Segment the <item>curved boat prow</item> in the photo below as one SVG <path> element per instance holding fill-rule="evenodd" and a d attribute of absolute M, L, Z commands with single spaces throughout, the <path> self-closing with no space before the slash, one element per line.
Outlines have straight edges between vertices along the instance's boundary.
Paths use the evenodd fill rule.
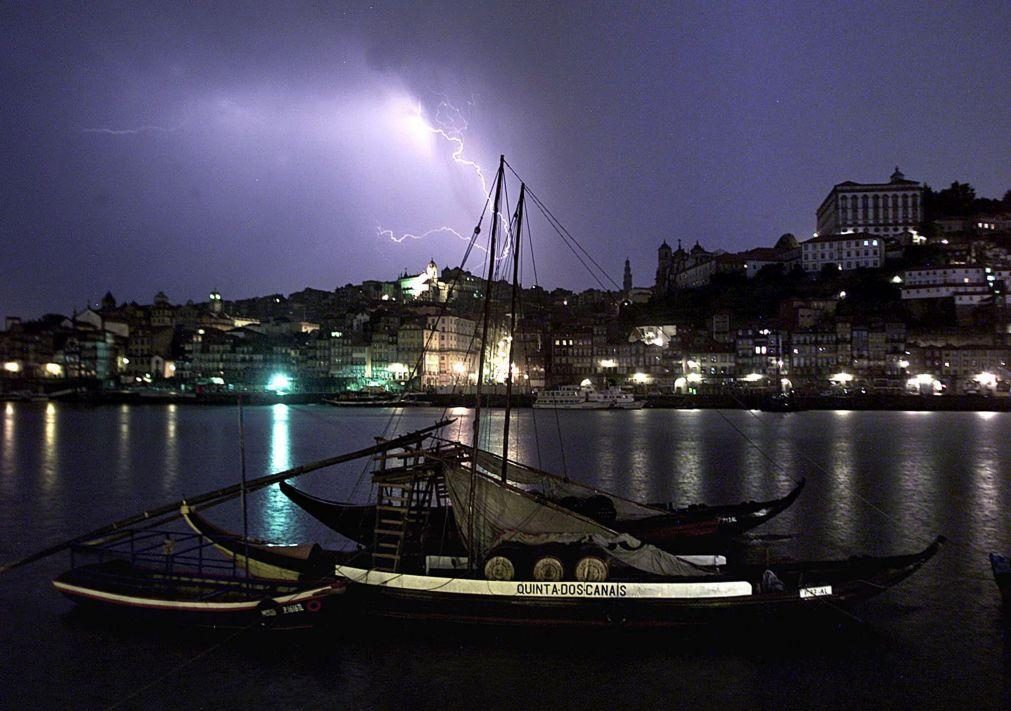
<path fill-rule="evenodd" d="M 222 529 L 198 514 L 195 510 L 184 504 L 180 509 L 180 515 L 193 530 L 211 542 L 214 547 L 226 556 L 234 559 L 239 566 L 247 567 L 250 574 L 260 578 L 279 580 L 306 580 L 326 577 L 332 573 L 333 556 L 315 543 L 291 545 L 272 544 L 257 540 L 243 538 Z"/>

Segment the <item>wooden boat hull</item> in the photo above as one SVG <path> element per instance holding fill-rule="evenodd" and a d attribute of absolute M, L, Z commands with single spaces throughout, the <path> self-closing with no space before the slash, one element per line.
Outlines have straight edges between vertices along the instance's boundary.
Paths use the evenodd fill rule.
<path fill-rule="evenodd" d="M 740 625 L 836 612 L 843 606 L 872 597 L 904 580 L 937 553 L 943 539 L 939 539 L 919 553 L 882 558 L 862 557 L 847 560 L 772 566 L 785 585 L 784 591 L 761 589 L 762 568 L 750 568 L 738 576 L 675 581 L 634 580 L 593 583 L 569 581 L 550 582 L 496 581 L 391 573 L 340 565 L 334 570 L 349 580 L 345 601 L 356 614 L 385 618 L 484 625 L 579 627 L 617 627 L 631 629 L 666 628 L 705 625 Z"/>
<path fill-rule="evenodd" d="M 376 523 L 376 506 L 372 504 L 361 505 L 325 500 L 305 493 L 285 482 L 279 484 L 282 492 L 297 505 L 325 525 L 348 539 L 363 545 L 371 545 Z M 459 536 L 451 509 L 443 507 L 431 509 L 421 545 L 421 552 L 430 555 L 465 555 L 465 548 Z"/>
<path fill-rule="evenodd" d="M 82 607 L 154 623 L 217 628 L 238 628 L 261 627 L 275 629 L 303 629 L 321 625 L 341 609 L 339 603 L 346 588 L 346 582 L 338 579 L 307 585 L 284 582 L 166 572 L 135 566 L 124 560 L 113 560 L 73 568 L 54 579 L 53 584 L 58 591 Z"/>
<path fill-rule="evenodd" d="M 318 580 L 332 576 L 333 567 L 336 561 L 334 552 L 322 549 L 318 544 L 294 545 L 278 545 L 250 540 L 246 540 L 217 526 L 185 505 L 181 510 L 182 517 L 191 528 L 211 543 L 217 550 L 235 561 L 239 569 L 248 570 L 250 575 L 266 579 L 299 581 Z"/>
<path fill-rule="evenodd" d="M 728 539 L 759 526 L 788 508 L 799 496 L 805 485 L 803 479 L 791 492 L 779 499 L 718 506 L 699 505 L 679 508 L 661 504 L 651 504 L 659 510 L 655 517 L 611 523 L 614 529 L 671 552 L 680 553 L 719 552 Z M 366 545 L 372 541 L 376 518 L 376 505 L 361 505 L 325 500 L 305 493 L 286 482 L 279 482 L 280 490 L 301 508 L 328 527 L 355 542 Z M 422 543 L 422 552 L 432 555 L 465 555 L 451 508 L 440 507 L 431 510 Z"/>

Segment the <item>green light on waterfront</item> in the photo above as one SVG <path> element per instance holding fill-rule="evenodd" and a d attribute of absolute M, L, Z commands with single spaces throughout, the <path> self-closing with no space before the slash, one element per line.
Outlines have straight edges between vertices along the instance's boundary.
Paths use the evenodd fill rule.
<path fill-rule="evenodd" d="M 280 395 L 284 394 L 290 390 L 291 386 L 291 380 L 289 376 L 283 373 L 274 373 L 268 381 L 267 390 L 272 391 Z"/>

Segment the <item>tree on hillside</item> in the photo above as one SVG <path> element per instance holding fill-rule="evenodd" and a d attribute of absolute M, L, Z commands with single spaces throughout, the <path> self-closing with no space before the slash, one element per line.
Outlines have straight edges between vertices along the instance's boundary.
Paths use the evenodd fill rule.
<path fill-rule="evenodd" d="M 924 197 L 925 213 L 932 219 L 942 216 L 967 216 L 971 214 L 976 196 L 975 190 L 971 184 L 955 181 L 947 188 L 935 192 L 929 186 L 925 186 Z"/>
<path fill-rule="evenodd" d="M 1001 200 L 977 197 L 975 189 L 971 184 L 955 181 L 947 188 L 936 191 L 925 185 L 924 196 L 925 217 L 929 220 L 941 217 L 965 217 L 978 214 L 1002 212 L 1011 210 L 1011 190 L 1007 191 Z"/>

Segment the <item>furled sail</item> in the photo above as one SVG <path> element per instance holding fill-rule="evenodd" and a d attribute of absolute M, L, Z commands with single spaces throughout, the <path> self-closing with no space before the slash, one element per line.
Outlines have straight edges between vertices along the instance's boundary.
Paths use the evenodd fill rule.
<path fill-rule="evenodd" d="M 585 500 L 591 497 L 606 497 L 614 508 L 616 520 L 632 520 L 653 517 L 665 513 L 656 509 L 561 477 L 557 475 L 530 467 L 510 460 L 505 471 L 509 482 L 526 487 L 534 487 L 548 498 L 557 502 L 569 497 L 574 497 Z M 476 459 L 478 466 L 495 476 L 502 471 L 502 457 L 485 450 L 478 450 Z"/>
<path fill-rule="evenodd" d="M 464 464 L 447 462 L 443 469 L 447 490 L 455 512 L 457 526 L 472 558 L 482 560 L 498 544 L 507 541 L 517 541 L 536 544 L 585 542 L 593 543 L 617 559 L 635 568 L 660 575 L 700 576 L 710 572 L 625 534 L 621 534 L 593 520 L 481 472 L 473 472 Z"/>

